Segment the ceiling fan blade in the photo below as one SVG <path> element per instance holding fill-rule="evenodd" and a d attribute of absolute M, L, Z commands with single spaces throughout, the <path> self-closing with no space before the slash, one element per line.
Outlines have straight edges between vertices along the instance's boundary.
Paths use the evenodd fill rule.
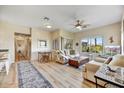
<path fill-rule="evenodd" d="M 76 24 L 70 24 L 68 25 L 74 26 Z"/>
<path fill-rule="evenodd" d="M 83 24 L 84 22 L 84 20 L 82 20 L 81 19 L 80 24 Z"/>
<path fill-rule="evenodd" d="M 72 29 L 76 29 L 75 25 L 73 28 L 72 26 Z"/>
<path fill-rule="evenodd" d="M 71 31 L 75 31 L 76 29 L 74 26 L 72 29 L 71 27 Z"/>

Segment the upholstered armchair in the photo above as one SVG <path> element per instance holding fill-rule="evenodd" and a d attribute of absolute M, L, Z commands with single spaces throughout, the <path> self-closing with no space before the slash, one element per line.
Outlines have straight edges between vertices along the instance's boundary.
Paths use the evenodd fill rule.
<path fill-rule="evenodd" d="M 111 57 L 107 59 L 106 58 L 96 57 L 95 59 L 87 63 L 83 66 L 83 78 L 84 80 L 88 80 L 94 82 L 95 84 L 95 80 L 94 76 L 96 72 L 99 68 L 101 66 L 104 64 L 108 64 L 112 59 Z M 104 84 L 107 83 L 100 80 L 98 80 L 98 84 L 102 86 L 104 86 Z"/>
<path fill-rule="evenodd" d="M 66 64 L 68 62 L 69 58 L 66 54 L 66 53 L 63 52 L 65 51 L 59 50 L 57 51 L 56 62 L 63 64 Z"/>

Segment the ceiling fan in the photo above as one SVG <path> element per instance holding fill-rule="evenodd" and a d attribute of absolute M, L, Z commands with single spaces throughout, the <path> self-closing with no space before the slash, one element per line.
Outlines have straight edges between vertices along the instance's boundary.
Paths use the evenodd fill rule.
<path fill-rule="evenodd" d="M 82 21 L 80 20 L 76 20 L 75 25 L 74 23 L 74 28 L 78 28 L 76 29 L 81 30 L 88 27 L 90 24 L 84 24 L 84 23 L 83 19 Z"/>

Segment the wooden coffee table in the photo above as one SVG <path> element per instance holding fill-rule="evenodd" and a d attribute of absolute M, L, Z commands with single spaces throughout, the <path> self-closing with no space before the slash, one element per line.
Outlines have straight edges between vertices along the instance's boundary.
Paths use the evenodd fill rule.
<path fill-rule="evenodd" d="M 88 57 L 80 56 L 82 57 L 77 57 L 69 58 L 69 63 L 68 61 L 69 65 L 76 67 L 77 69 L 79 66 L 89 62 L 89 58 Z"/>

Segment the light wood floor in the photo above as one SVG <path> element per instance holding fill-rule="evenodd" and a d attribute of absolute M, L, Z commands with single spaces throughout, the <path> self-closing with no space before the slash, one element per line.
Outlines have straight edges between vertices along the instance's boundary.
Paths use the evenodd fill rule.
<path fill-rule="evenodd" d="M 18 87 L 18 83 L 17 74 L 17 68 L 16 64 L 12 64 L 10 68 L 9 74 L 7 76 L 5 72 L 0 72 L 0 88 L 14 88 Z"/>
<path fill-rule="evenodd" d="M 52 62 L 46 63 L 32 62 L 34 65 L 43 76 L 54 86 L 52 87 L 59 88 L 84 88 L 95 87 L 95 84 L 92 83 L 88 81 L 84 81 L 82 77 L 82 67 L 78 68 L 79 69 L 70 66 L 68 65 L 63 65 L 58 63 Z M 7 88 L 18 87 L 17 66 L 16 62 L 15 64 L 11 64 L 13 65 L 11 66 L 9 74 L 7 75 L 4 73 L 0 73 L 0 87 Z"/>

